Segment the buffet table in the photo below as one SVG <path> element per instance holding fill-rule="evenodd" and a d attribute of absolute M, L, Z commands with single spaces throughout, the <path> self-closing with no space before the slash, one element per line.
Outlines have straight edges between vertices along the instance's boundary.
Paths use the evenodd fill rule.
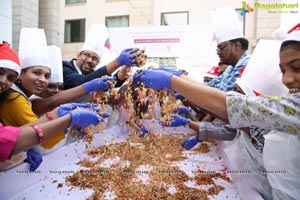
<path fill-rule="evenodd" d="M 93 190 L 89 189 L 80 189 L 65 183 L 66 176 L 70 175 L 83 168 L 75 163 L 87 156 L 86 142 L 80 141 L 67 145 L 56 151 L 46 155 L 43 158 L 43 162 L 35 172 L 28 172 L 28 163 L 24 163 L 0 174 L 0 199 L 28 199 L 32 200 L 39 199 L 85 199 L 93 194 Z M 188 150 L 183 152 L 187 155 L 187 162 L 183 163 L 177 163 L 180 168 L 188 174 L 193 170 L 200 169 L 206 171 L 220 171 L 229 170 L 230 166 L 222 150 L 222 143 L 218 141 L 217 145 L 211 145 L 209 153 L 197 154 L 190 154 Z M 221 180 L 216 180 L 217 183 L 224 187 L 224 190 L 215 195 L 210 196 L 209 199 L 263 199 L 241 179 L 239 174 L 233 174 L 227 173 L 227 176 L 234 181 L 232 183 Z M 104 133 L 96 133 L 92 145 L 99 146 L 114 143 L 119 143 L 125 141 L 125 136 L 131 133 L 125 126 L 115 125 L 104 130 Z M 157 123 L 153 126 L 156 131 L 160 131 L 166 134 L 191 134 L 193 130 L 184 127 L 174 128 L 162 128 Z M 102 199 L 113 199 L 113 194 L 107 193 Z M 144 126 L 149 127 L 150 122 L 146 122 Z M 189 187 L 194 187 L 192 183 L 186 183 L 192 185 Z M 178 147 L 174 146 L 174 148 L 182 148 Z"/>

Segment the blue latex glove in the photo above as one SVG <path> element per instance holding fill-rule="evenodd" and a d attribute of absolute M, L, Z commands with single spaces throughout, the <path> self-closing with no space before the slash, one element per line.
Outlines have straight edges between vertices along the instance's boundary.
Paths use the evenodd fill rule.
<path fill-rule="evenodd" d="M 177 113 L 181 115 L 182 114 L 186 114 L 190 112 L 192 110 L 190 108 L 183 106 L 182 107 L 178 107 L 176 110 Z"/>
<path fill-rule="evenodd" d="M 133 83 L 137 84 L 138 85 L 142 82 L 144 83 L 145 87 L 147 87 L 155 89 L 166 89 L 170 90 L 170 86 L 171 78 L 173 75 L 165 71 L 159 70 L 143 70 L 136 73 L 133 76 Z"/>
<path fill-rule="evenodd" d="M 141 133 L 140 136 L 140 137 L 144 138 L 146 134 L 149 134 L 150 133 L 149 130 L 144 127 L 144 125 L 139 126 L 135 124 L 134 125 L 137 131 Z"/>
<path fill-rule="evenodd" d="M 172 74 L 176 76 L 179 76 L 183 74 L 183 72 L 181 71 L 166 67 L 161 67 L 153 69 L 156 70 L 160 70 L 165 71 Z"/>
<path fill-rule="evenodd" d="M 172 117 L 172 120 L 167 122 L 160 121 L 159 123 L 164 126 L 173 127 L 184 126 L 188 124 L 189 122 L 190 124 L 190 119 L 187 119 L 179 115 L 175 114 L 171 114 L 170 116 Z"/>
<path fill-rule="evenodd" d="M 130 48 L 126 48 L 128 49 L 124 49 L 121 53 L 116 59 L 118 63 L 120 66 L 124 65 L 131 66 L 139 64 L 137 63 L 139 62 L 135 59 L 142 53 L 139 53 L 139 49 L 135 48 L 136 49 Z"/>
<path fill-rule="evenodd" d="M 32 172 L 36 170 L 38 168 L 42 161 L 43 160 L 41 155 L 39 153 L 32 151 L 34 150 L 29 149 L 27 152 L 27 159 L 26 157 L 25 162 L 29 163 L 30 167 L 29 170 Z"/>
<path fill-rule="evenodd" d="M 66 103 L 68 104 L 64 104 L 60 106 L 59 107 L 59 108 L 57 113 L 59 117 L 63 116 L 70 113 L 73 110 L 77 108 L 93 108 L 91 109 L 95 112 L 99 112 L 100 110 L 99 106 L 97 104 L 85 103 Z"/>
<path fill-rule="evenodd" d="M 98 125 L 96 124 L 100 121 L 104 121 L 102 117 L 99 117 L 96 113 L 91 111 L 87 109 L 80 108 L 75 110 L 74 110 L 70 112 L 70 113 L 72 117 L 71 121 L 69 125 L 70 128 L 70 126 L 74 126 L 78 129 L 81 129 L 86 127 L 89 125 Z"/>
<path fill-rule="evenodd" d="M 181 100 L 185 99 L 185 97 L 178 93 L 174 93 L 175 98 L 179 100 Z"/>
<path fill-rule="evenodd" d="M 143 137 L 147 136 L 145 135 L 150 133 L 149 130 L 144 127 L 142 128 L 142 132 L 140 136 L 140 137 L 145 138 Z"/>
<path fill-rule="evenodd" d="M 89 94 L 89 92 L 100 91 L 104 91 L 108 90 L 110 85 L 113 83 L 114 79 L 114 78 L 109 77 L 107 78 L 97 78 L 83 84 L 82 85 Z"/>
<path fill-rule="evenodd" d="M 100 116 L 103 118 L 109 118 L 111 116 L 107 113 L 104 113 Z"/>
<path fill-rule="evenodd" d="M 197 136 L 194 136 L 190 137 L 184 141 L 182 142 L 181 146 L 187 150 L 193 149 L 192 148 L 196 145 L 197 145 L 199 141 L 198 142 L 198 138 Z"/>

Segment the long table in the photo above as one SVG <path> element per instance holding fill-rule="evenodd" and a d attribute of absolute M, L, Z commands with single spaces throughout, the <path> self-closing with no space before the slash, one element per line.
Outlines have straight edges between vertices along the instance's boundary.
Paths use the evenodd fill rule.
<path fill-rule="evenodd" d="M 76 164 L 79 160 L 87 156 L 86 142 L 80 141 L 65 146 L 52 153 L 48 154 L 43 157 L 43 161 L 37 170 L 31 174 L 28 170 L 30 165 L 24 163 L 0 174 L 0 199 L 28 199 L 32 200 L 39 199 L 60 199 L 64 200 L 69 199 L 84 199 L 90 196 L 94 191 L 90 189 L 81 190 L 65 184 L 65 177 L 83 168 Z M 218 142 L 218 145 L 214 145 L 207 154 L 191 155 L 188 158 L 188 165 L 185 164 L 180 166 L 187 174 L 193 169 L 199 167 L 204 170 L 222 170 L 225 166 L 230 170 L 230 165 L 227 161 L 226 156 L 222 150 L 222 142 Z M 242 174 L 227 174 L 234 180 L 233 183 L 219 182 L 225 189 L 216 196 L 211 196 L 211 199 L 262 199 L 242 178 Z M 125 126 L 115 125 L 104 130 L 104 133 L 99 133 L 95 134 L 95 138 L 92 144 L 96 146 L 104 145 L 110 143 L 117 143 L 125 141 L 125 136 L 131 133 Z M 158 123 L 154 123 L 154 130 L 161 131 L 165 134 L 189 134 L 193 132 L 191 129 L 183 127 L 173 128 L 160 127 Z M 104 199 L 114 199 L 108 193 Z M 146 122 L 144 126 L 149 127 L 151 122 Z M 182 147 L 173 147 L 177 149 Z"/>

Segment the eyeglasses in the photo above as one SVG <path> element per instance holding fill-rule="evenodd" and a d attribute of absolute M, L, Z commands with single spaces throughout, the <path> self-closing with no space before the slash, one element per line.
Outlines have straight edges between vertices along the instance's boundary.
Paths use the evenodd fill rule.
<path fill-rule="evenodd" d="M 99 60 L 100 59 L 96 56 L 93 56 L 86 52 L 82 51 L 81 54 L 82 54 L 87 58 L 89 59 L 90 57 L 93 62 L 98 62 Z"/>
<path fill-rule="evenodd" d="M 217 47 L 216 52 L 217 50 L 217 54 L 221 54 L 221 53 L 229 44 L 233 44 L 229 42 L 228 43 L 221 46 Z"/>

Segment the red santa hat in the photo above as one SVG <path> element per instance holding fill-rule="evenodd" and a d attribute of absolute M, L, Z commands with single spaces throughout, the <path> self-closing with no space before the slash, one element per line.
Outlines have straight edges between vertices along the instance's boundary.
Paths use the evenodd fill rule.
<path fill-rule="evenodd" d="M 207 71 L 205 75 L 204 73 L 204 77 L 213 78 L 217 77 L 219 74 L 219 66 L 213 66 L 208 72 Z"/>
<path fill-rule="evenodd" d="M 287 32 L 288 34 L 286 38 L 285 37 L 284 41 L 300 41 L 300 23 L 299 23 L 293 27 Z"/>
<path fill-rule="evenodd" d="M 20 73 L 20 61 L 18 56 L 16 52 L 11 48 L 9 46 L 7 43 L 3 43 L 5 44 L 0 44 L 0 67 L 10 69 L 18 73 L 18 76 Z"/>

